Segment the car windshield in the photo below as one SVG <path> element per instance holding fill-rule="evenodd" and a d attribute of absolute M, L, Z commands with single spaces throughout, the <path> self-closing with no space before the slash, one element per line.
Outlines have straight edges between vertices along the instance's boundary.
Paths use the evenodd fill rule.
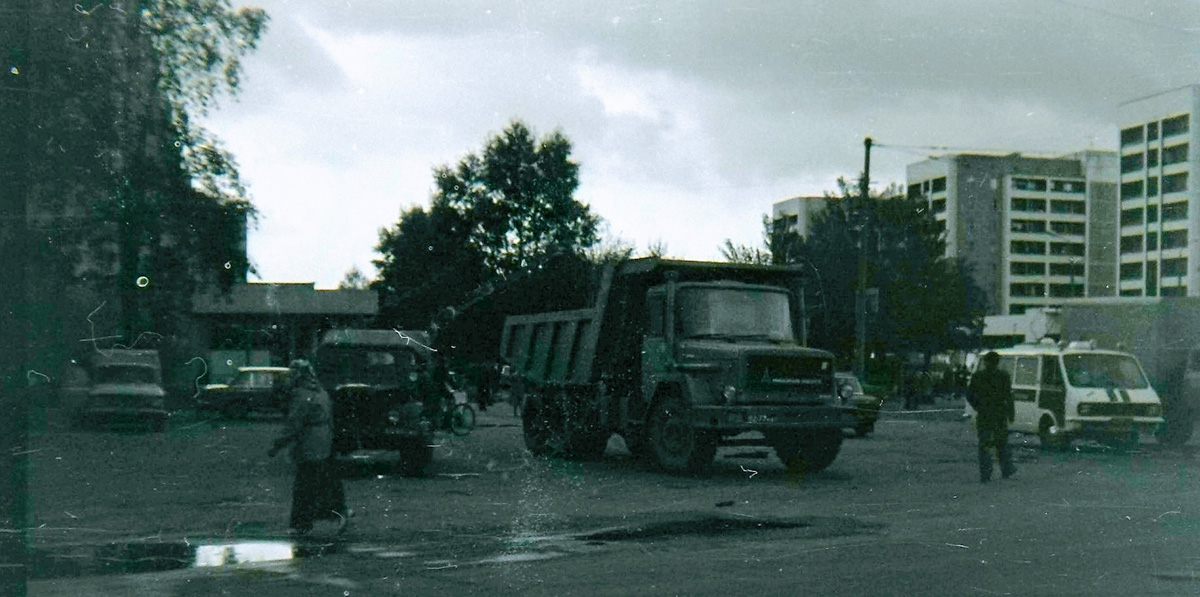
<path fill-rule="evenodd" d="M 347 347 L 323 347 L 317 354 L 317 372 L 321 383 L 328 388 L 349 384 L 363 384 L 380 387 L 397 387 L 406 382 L 409 374 L 419 370 L 419 361 L 416 352 L 401 348 L 396 349 Z"/>
<path fill-rule="evenodd" d="M 781 341 L 793 341 L 788 296 L 785 292 L 755 289 L 685 288 L 680 290 L 677 300 L 678 307 L 679 328 L 683 337 L 759 337 Z"/>
<path fill-rule="evenodd" d="M 151 384 L 156 383 L 155 370 L 151 367 L 143 365 L 107 365 L 94 370 L 94 383 L 105 384 Z"/>
<path fill-rule="evenodd" d="M 1068 380 L 1072 387 L 1102 388 L 1143 389 L 1150 386 L 1136 360 L 1132 356 L 1112 354 L 1069 354 L 1062 357 Z"/>

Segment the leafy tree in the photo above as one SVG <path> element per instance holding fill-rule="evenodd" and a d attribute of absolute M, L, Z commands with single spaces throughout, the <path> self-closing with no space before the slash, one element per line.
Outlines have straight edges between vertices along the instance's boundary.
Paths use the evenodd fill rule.
<path fill-rule="evenodd" d="M 810 343 L 831 350 L 844 357 L 852 356 L 856 337 L 856 297 L 861 266 L 868 288 L 878 289 L 878 311 L 868 315 L 868 350 L 883 352 L 917 352 L 927 354 L 962 346 L 968 339 L 969 331 L 981 327 L 985 304 L 982 292 L 971 283 L 964 264 L 946 258 L 944 239 L 935 219 L 922 201 L 907 198 L 895 185 L 865 199 L 843 179 L 839 179 L 837 193 L 827 193 L 827 208 L 816 217 L 805 238 L 764 218 L 764 249 L 735 245 L 729 240 L 721 250 L 727 259 L 744 262 L 807 265 L 813 277 L 805 292 L 817 292 L 805 301 L 822 320 L 811 328 Z"/>
<path fill-rule="evenodd" d="M 467 240 L 482 256 L 487 270 L 501 276 L 536 270 L 546 259 L 560 252 L 578 252 L 598 243 L 597 228 L 600 219 L 572 197 L 578 185 L 578 165 L 570 159 L 571 143 L 562 133 L 556 131 L 537 141 L 528 127 L 519 121 L 513 121 L 502 131 L 489 139 L 480 155 L 469 153 L 453 169 L 442 165 L 434 171 L 436 188 L 432 204 L 448 206 L 471 224 Z"/>
<path fill-rule="evenodd" d="M 344 275 L 343 279 L 339 282 L 338 289 L 357 290 L 367 289 L 370 285 L 370 281 L 357 266 L 352 266 Z"/>

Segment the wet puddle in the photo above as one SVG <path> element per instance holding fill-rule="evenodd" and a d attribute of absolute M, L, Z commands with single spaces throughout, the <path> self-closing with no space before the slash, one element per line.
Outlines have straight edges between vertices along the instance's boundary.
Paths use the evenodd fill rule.
<path fill-rule="evenodd" d="M 81 552 L 77 547 L 74 552 L 35 550 L 32 573 L 34 578 L 55 578 L 118 574 L 131 574 L 251 564 L 287 562 L 298 558 L 313 557 L 342 552 L 342 545 L 336 542 L 268 540 L 192 542 L 134 542 L 99 546 Z"/>
<path fill-rule="evenodd" d="M 637 527 L 607 530 L 583 535 L 578 538 L 585 541 L 608 541 L 637 540 L 683 536 L 709 536 L 760 530 L 789 529 L 805 528 L 811 525 L 806 521 L 767 520 L 763 519 L 710 517 L 702 519 L 670 521 L 648 524 Z"/>

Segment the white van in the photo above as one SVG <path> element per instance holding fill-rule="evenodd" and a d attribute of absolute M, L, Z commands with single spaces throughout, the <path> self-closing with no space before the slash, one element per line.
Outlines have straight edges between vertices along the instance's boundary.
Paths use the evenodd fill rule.
<path fill-rule="evenodd" d="M 1000 356 L 1000 367 L 1011 375 L 1016 417 L 1009 430 L 1038 435 L 1044 447 L 1064 447 L 1073 439 L 1091 439 L 1114 445 L 1134 441 L 1141 434 L 1152 435 L 1163 422 L 1161 400 L 1149 382 L 1138 360 L 1129 353 L 1097 349 L 1089 342 L 1072 342 L 1065 347 L 1048 340 L 1038 344 L 1026 344 L 994 351 Z"/>

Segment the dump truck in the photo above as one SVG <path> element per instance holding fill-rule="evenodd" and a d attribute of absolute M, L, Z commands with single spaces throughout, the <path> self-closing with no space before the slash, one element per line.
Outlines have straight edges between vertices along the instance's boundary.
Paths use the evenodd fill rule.
<path fill-rule="evenodd" d="M 1157 298 L 1099 298 L 1072 301 L 1062 307 L 1062 341 L 1093 341 L 1100 347 L 1130 352 L 1138 358 L 1163 403 L 1164 422 L 1157 434 L 1158 440 L 1167 445 L 1181 445 L 1191 438 L 1197 416 L 1200 412 L 1200 297 L 1161 297 Z"/>
<path fill-rule="evenodd" d="M 593 305 L 585 309 L 507 316 L 499 350 L 510 371 L 512 390 L 521 407 L 525 445 L 534 454 L 593 460 L 602 456 L 613 432 L 621 436 L 634 456 L 651 458 L 669 472 L 698 472 L 710 466 L 719 445 L 766 445 L 789 466 L 812 472 L 824 469 L 836 459 L 845 430 L 856 427 L 851 405 L 836 393 L 833 353 L 804 346 L 793 330 L 804 331 L 803 270 L 797 267 L 687 261 L 646 258 L 611 262 L 601 267 Z"/>

